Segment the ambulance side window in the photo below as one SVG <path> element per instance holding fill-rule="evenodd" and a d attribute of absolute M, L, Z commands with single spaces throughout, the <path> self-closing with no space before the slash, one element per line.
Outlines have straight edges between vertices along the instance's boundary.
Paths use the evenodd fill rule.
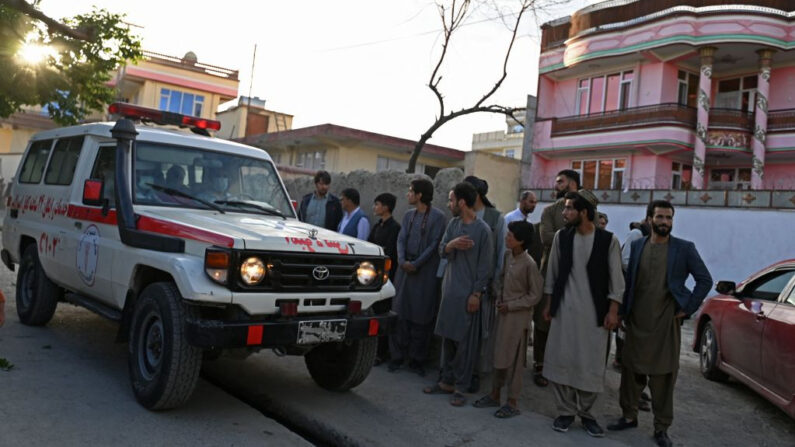
<path fill-rule="evenodd" d="M 115 175 L 115 146 L 100 146 L 91 174 L 91 179 L 99 180 L 103 180 L 104 184 L 103 191 L 103 198 L 108 199 L 111 208 L 115 208 L 115 185 L 114 181 Z"/>
<path fill-rule="evenodd" d="M 55 185 L 71 185 L 74 174 L 83 144 L 84 139 L 83 135 L 78 137 L 64 138 L 58 140 L 52 153 L 45 177 L 45 183 Z"/>
<path fill-rule="evenodd" d="M 19 183 L 40 183 L 45 166 L 52 146 L 52 140 L 40 140 L 32 143 L 30 148 L 24 161 L 20 172 L 19 179 Z"/>

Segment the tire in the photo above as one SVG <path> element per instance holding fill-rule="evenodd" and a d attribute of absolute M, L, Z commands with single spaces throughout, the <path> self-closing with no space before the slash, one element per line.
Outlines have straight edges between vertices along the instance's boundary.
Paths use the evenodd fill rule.
<path fill-rule="evenodd" d="M 202 360 L 202 350 L 189 344 L 185 335 L 185 319 L 198 316 L 198 311 L 182 304 L 182 298 L 175 284 L 168 282 L 159 282 L 148 285 L 141 293 L 134 306 L 129 338 L 128 367 L 133 391 L 138 402 L 149 410 L 163 410 L 177 407 L 185 403 L 191 396 L 197 384 Z"/>
<path fill-rule="evenodd" d="M 713 325 L 711 321 L 706 321 L 700 337 L 700 371 L 705 378 L 712 381 L 727 381 L 728 375 L 719 369 L 717 365 L 719 352 L 716 333 Z"/>
<path fill-rule="evenodd" d="M 378 343 L 378 337 L 370 337 L 363 339 L 337 343 L 327 343 L 317 346 L 305 355 L 305 361 L 308 370 L 314 381 L 323 388 L 333 391 L 346 391 L 362 383 L 369 373 L 375 361 Z"/>
<path fill-rule="evenodd" d="M 37 245 L 33 243 L 26 246 L 23 252 L 17 277 L 16 292 L 16 305 L 19 318 L 23 324 L 31 326 L 41 326 L 46 324 L 52 319 L 58 303 L 63 297 L 64 291 L 53 283 L 46 275 L 39 261 Z"/>

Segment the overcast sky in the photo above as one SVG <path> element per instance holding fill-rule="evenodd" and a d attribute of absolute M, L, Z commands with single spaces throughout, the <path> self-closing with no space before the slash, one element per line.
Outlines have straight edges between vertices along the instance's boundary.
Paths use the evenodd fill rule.
<path fill-rule="evenodd" d="M 89 11 L 93 5 L 127 15 L 127 21 L 141 27 L 133 29 L 143 38 L 143 49 L 175 56 L 194 51 L 200 62 L 240 70 L 239 95 L 248 95 L 254 46 L 258 45 L 251 94 L 266 99 L 266 108 L 294 115 L 293 128 L 330 123 L 415 140 L 431 125 L 439 110 L 437 101 L 426 85 L 440 50 L 440 19 L 432 0 L 315 0 L 222 1 L 142 0 L 127 1 L 95 0 L 43 0 L 39 8 L 50 17 L 61 18 Z M 469 106 L 487 91 L 499 77 L 504 53 L 510 34 L 506 26 L 488 9 L 473 14 L 471 22 L 451 44 L 440 87 L 452 109 Z M 525 106 L 527 94 L 536 93 L 540 32 L 538 25 L 595 2 L 591 0 L 572 0 L 566 5 L 547 11 L 536 19 L 528 16 L 509 64 L 509 75 L 494 100 L 504 105 Z M 505 130 L 504 117 L 499 115 L 477 114 L 459 118 L 440 129 L 430 143 L 470 151 L 472 133 Z"/>

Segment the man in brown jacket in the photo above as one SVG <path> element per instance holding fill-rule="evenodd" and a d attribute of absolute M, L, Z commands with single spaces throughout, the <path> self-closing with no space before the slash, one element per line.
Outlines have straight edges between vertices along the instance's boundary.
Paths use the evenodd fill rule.
<path fill-rule="evenodd" d="M 568 169 L 559 172 L 555 181 L 555 186 L 557 201 L 543 209 L 540 224 L 540 235 L 543 246 L 543 253 L 541 261 L 541 276 L 545 277 L 551 249 L 556 232 L 564 227 L 563 211 L 565 203 L 564 195 L 569 192 L 578 192 L 580 184 L 580 174 L 576 171 Z M 548 385 L 547 379 L 543 377 L 543 367 L 546 343 L 549 330 L 549 323 L 542 318 L 541 311 L 536 311 L 533 316 L 533 337 L 534 381 L 537 386 L 543 387 Z M 547 302 L 541 302 L 536 309 L 543 309 Z"/>

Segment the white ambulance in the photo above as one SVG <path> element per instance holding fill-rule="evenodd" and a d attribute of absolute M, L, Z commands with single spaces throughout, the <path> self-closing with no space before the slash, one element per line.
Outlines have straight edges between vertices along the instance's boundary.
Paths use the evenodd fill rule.
<path fill-rule="evenodd" d="M 148 409 L 164 409 L 179 406 L 189 399 L 196 385 L 202 360 L 228 349 L 250 353 L 268 347 L 281 354 L 303 355 L 311 376 L 323 388 L 345 391 L 363 382 L 373 365 L 379 335 L 384 335 L 395 319 L 384 302 L 395 294 L 387 276 L 390 261 L 379 246 L 297 221 L 292 203 L 269 155 L 260 149 L 209 137 L 207 130 L 219 130 L 220 122 L 117 103 L 109 111 L 121 118 L 117 122 L 80 125 L 37 133 L 31 140 L 13 182 L 3 226 L 1 260 L 11 271 L 18 267 L 16 301 L 19 320 L 26 325 L 45 325 L 52 317 L 59 301 L 81 306 L 120 323 L 117 340 L 129 343 L 129 372 L 135 398 Z M 191 128 L 204 136 L 163 128 L 160 124 Z"/>

